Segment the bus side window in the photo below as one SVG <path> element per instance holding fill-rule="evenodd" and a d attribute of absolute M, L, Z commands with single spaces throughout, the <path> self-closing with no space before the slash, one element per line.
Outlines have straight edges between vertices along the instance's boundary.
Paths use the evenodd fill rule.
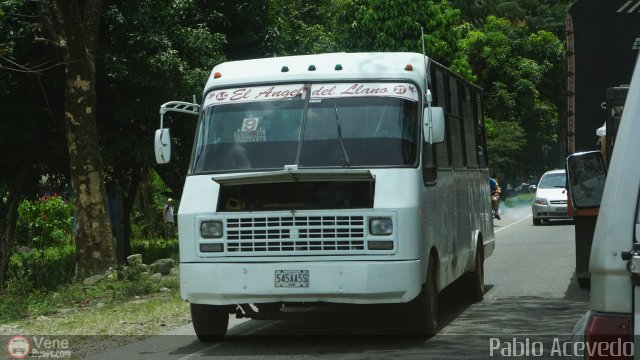
<path fill-rule="evenodd" d="M 423 142 L 423 181 L 425 185 L 431 184 L 435 184 L 437 180 L 437 169 L 435 161 L 435 145 Z"/>
<path fill-rule="evenodd" d="M 445 134 L 444 141 L 435 145 L 437 165 L 438 169 L 449 169 L 451 166 L 450 161 L 448 140 L 449 124 L 445 116 Z M 445 109 L 445 115 L 448 110 L 447 99 L 447 90 L 446 77 L 442 69 L 436 69 L 436 84 L 438 99 L 438 105 Z"/>
<path fill-rule="evenodd" d="M 460 104 L 459 83 L 456 77 L 451 76 L 449 79 L 449 94 L 450 114 L 447 121 L 450 129 L 450 137 L 449 139 L 451 147 L 451 151 L 453 156 L 453 165 L 455 169 L 461 169 L 465 168 L 465 163 L 464 152 L 462 142 L 463 133 L 461 131 Z"/>
<path fill-rule="evenodd" d="M 482 98 L 480 92 L 476 92 L 472 98 L 472 105 L 474 113 L 475 132 L 476 144 L 476 150 L 478 161 L 479 167 L 484 169 L 487 165 L 487 160 L 486 145 L 484 141 L 485 137 L 485 132 L 483 120 L 483 115 Z"/>
<path fill-rule="evenodd" d="M 464 140 L 466 151 L 467 164 L 469 168 L 477 168 L 478 164 L 476 152 L 475 123 L 474 118 L 472 100 L 471 96 L 472 93 L 469 88 L 465 88 L 463 93 L 464 97 L 463 102 L 463 124 Z"/>

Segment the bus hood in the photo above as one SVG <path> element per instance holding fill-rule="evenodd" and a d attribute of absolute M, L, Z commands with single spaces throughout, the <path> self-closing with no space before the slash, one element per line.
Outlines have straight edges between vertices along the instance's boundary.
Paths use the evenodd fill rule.
<path fill-rule="evenodd" d="M 326 181 L 374 181 L 375 177 L 369 170 L 337 169 L 306 169 L 302 170 L 293 168 L 283 170 L 266 172 L 223 175 L 215 175 L 212 179 L 220 185 L 235 185 L 258 184 L 272 183 L 295 182 Z"/>

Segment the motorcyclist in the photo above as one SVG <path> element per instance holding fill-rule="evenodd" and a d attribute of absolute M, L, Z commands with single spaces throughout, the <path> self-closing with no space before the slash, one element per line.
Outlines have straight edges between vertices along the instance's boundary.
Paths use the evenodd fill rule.
<path fill-rule="evenodd" d="M 494 219 L 502 220 L 499 214 L 499 210 L 500 196 L 501 190 L 496 177 L 495 171 L 491 171 L 489 180 L 491 196 L 492 212 Z"/>

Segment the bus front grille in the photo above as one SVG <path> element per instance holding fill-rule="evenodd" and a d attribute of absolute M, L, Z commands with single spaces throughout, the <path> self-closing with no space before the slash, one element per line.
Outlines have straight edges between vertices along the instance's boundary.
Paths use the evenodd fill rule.
<path fill-rule="evenodd" d="M 284 253 L 317 255 L 352 254 L 365 253 L 365 221 L 363 216 L 288 216 L 284 217 L 252 217 L 226 218 L 226 252 L 239 255 L 274 253 L 282 254 Z"/>

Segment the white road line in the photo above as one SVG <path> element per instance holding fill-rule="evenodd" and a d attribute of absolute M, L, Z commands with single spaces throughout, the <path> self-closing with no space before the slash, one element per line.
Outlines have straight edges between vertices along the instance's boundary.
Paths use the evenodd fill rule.
<path fill-rule="evenodd" d="M 620 7 L 617 11 L 619 13 L 621 12 L 633 2 L 633 0 L 630 0 L 628 1 Z"/>
<path fill-rule="evenodd" d="M 504 230 L 514 225 L 523 220 L 530 218 L 532 215 L 530 214 L 526 216 L 504 227 L 502 227 L 494 231 L 494 233 L 496 233 L 500 231 Z"/>
<path fill-rule="evenodd" d="M 638 8 L 639 5 L 640 7 L 640 0 L 638 3 L 634 5 L 631 9 L 629 9 L 628 13 L 632 13 L 634 11 Z"/>
<path fill-rule="evenodd" d="M 198 355 L 202 354 L 208 350 L 218 347 L 222 345 L 221 343 L 218 343 L 213 345 L 198 351 L 190 354 L 186 356 L 180 358 L 177 360 L 184 360 L 189 359 L 197 355 Z"/>

